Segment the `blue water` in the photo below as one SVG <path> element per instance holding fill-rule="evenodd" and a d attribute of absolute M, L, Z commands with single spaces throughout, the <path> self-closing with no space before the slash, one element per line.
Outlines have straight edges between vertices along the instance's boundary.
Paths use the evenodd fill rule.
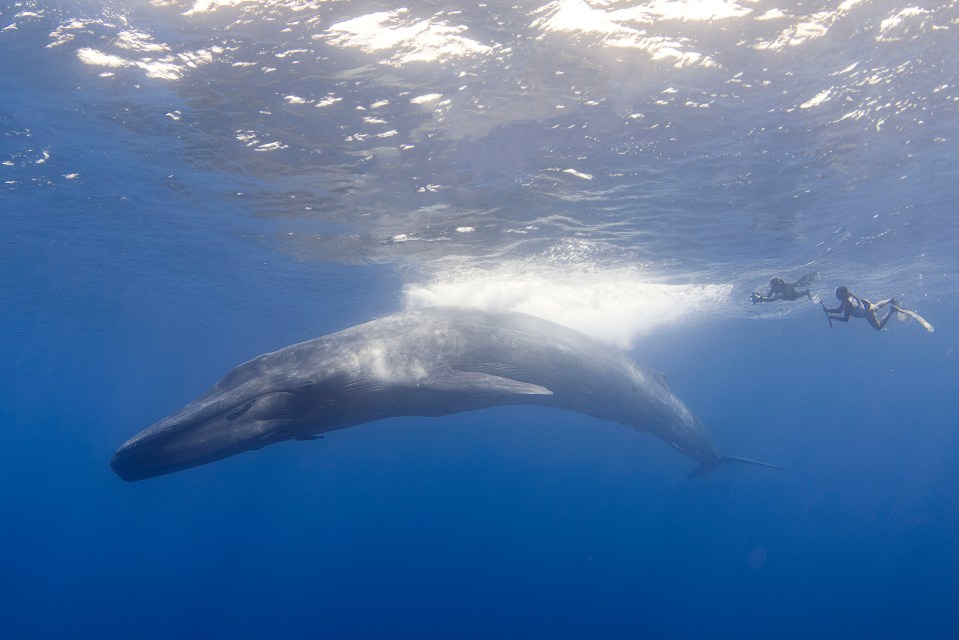
<path fill-rule="evenodd" d="M 491 2 L 468 8 L 436 2 L 170 2 L 126 6 L 89 1 L 8 3 L 0 8 L 0 420 L 0 636 L 7 638 L 515 637 L 520 638 L 781 638 L 952 637 L 959 622 L 959 434 L 956 305 L 959 97 L 956 2 L 687 2 Z M 288 442 L 160 478 L 125 484 L 108 467 L 116 446 L 203 392 L 233 366 L 253 356 L 417 304 L 450 303 L 536 312 L 629 350 L 637 360 L 668 374 L 671 388 L 707 425 L 721 451 L 781 464 L 788 472 L 733 466 L 687 481 L 693 462 L 656 439 L 580 415 L 530 407 L 509 407 L 432 419 L 394 419 L 332 433 L 317 442 Z M 813 291 L 829 304 L 839 283 L 870 299 L 894 296 L 935 324 L 935 334 L 894 320 L 879 334 L 858 319 L 830 329 L 817 305 L 804 301 L 751 306 L 748 295 L 775 274 L 794 279 L 818 269 Z"/>

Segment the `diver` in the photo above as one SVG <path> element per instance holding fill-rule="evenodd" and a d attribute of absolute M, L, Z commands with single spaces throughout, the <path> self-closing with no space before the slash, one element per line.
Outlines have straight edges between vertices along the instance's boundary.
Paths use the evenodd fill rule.
<path fill-rule="evenodd" d="M 836 290 L 836 297 L 840 302 L 840 306 L 834 309 L 828 309 L 823 302 L 822 306 L 831 327 L 833 319 L 848 323 L 849 317 L 864 318 L 878 331 L 882 330 L 893 315 L 898 313 L 916 320 L 930 333 L 934 331 L 934 327 L 914 311 L 900 307 L 897 299 L 893 298 L 881 300 L 875 303 L 855 295 L 845 286 L 839 286 Z M 878 312 L 887 305 L 890 309 L 880 321 Z"/>
<path fill-rule="evenodd" d="M 751 301 L 754 305 L 759 302 L 769 302 L 777 300 L 793 301 L 805 296 L 815 303 L 817 300 L 810 292 L 808 286 L 819 279 L 819 272 L 817 271 L 805 276 L 794 283 L 788 283 L 783 279 L 779 277 L 773 277 L 770 281 L 768 290 L 764 295 L 757 291 L 753 292 L 751 296 Z M 799 290 L 800 287 L 806 287 L 806 290 Z"/>

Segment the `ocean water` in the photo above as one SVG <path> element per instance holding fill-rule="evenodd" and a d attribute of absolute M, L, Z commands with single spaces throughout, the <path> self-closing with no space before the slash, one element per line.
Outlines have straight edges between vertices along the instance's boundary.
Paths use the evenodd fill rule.
<path fill-rule="evenodd" d="M 959 168 L 959 9 L 955 1 L 554 0 L 482 3 L 208 0 L 7 2 L 0 6 L 0 500 L 0 638 L 952 638 L 959 623 L 959 364 L 956 345 Z M 322 441 L 281 443 L 169 476 L 126 484 L 108 466 L 117 445 L 199 395 L 236 364 L 265 352 L 413 306 L 453 304 L 537 314 L 606 341 L 668 375 L 671 388 L 708 427 L 720 450 L 789 467 L 787 472 L 739 465 L 687 480 L 695 463 L 650 436 L 577 414 L 533 407 L 506 407 L 439 418 L 398 418 L 329 433 Z M 894 296 L 935 324 L 935 333 L 895 319 L 880 333 L 858 319 L 830 328 L 818 305 L 805 300 L 751 305 L 748 296 L 776 274 L 792 280 L 816 270 L 813 292 L 831 305 L 839 283 L 872 300 Z"/>

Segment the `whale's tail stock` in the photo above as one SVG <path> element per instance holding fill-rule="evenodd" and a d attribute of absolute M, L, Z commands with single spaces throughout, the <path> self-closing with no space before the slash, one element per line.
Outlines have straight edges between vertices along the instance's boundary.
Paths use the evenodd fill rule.
<path fill-rule="evenodd" d="M 702 462 L 689 474 L 688 478 L 696 478 L 707 474 L 715 470 L 723 464 L 732 463 L 736 463 L 747 464 L 766 467 L 782 470 L 786 470 L 786 468 L 768 463 L 747 458 L 734 456 L 720 455 L 715 458 L 707 461 Z"/>

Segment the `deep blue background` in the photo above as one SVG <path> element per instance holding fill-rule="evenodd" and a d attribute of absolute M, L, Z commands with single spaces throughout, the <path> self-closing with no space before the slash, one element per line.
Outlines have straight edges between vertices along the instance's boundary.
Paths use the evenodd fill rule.
<path fill-rule="evenodd" d="M 953 406 L 957 371 L 948 322 L 931 339 L 912 325 L 879 334 L 857 324 L 829 329 L 815 308 L 781 321 L 724 321 L 672 331 L 636 347 L 637 357 L 670 373 L 671 384 L 712 430 L 722 450 L 785 464 L 789 471 L 728 467 L 697 481 L 684 479 L 691 462 L 647 436 L 571 414 L 535 408 L 505 408 L 438 419 L 397 419 L 335 433 L 318 442 L 283 444 L 154 481 L 125 485 L 107 467 L 112 450 L 121 440 L 204 389 L 237 360 L 390 310 L 389 277 L 374 269 L 330 270 L 277 259 L 274 274 L 332 280 L 302 305 L 261 317 L 258 310 L 277 293 L 251 286 L 231 303 L 194 308 L 191 315 L 219 319 L 186 327 L 174 320 L 181 300 L 159 300 L 145 287 L 125 298 L 126 312 L 4 316 L 3 351 L 9 363 L 2 382 L 4 551 L 3 600 L 10 637 L 261 637 L 269 635 L 356 637 L 415 635 L 559 637 L 654 635 L 697 637 L 851 637 L 911 635 L 945 638 L 956 619 L 957 442 Z"/>
<path fill-rule="evenodd" d="M 723 138 L 714 121 L 677 118 L 667 134 L 729 150 L 730 165 L 680 149 L 628 193 L 595 186 L 619 166 L 575 165 L 597 174 L 587 209 L 621 210 L 637 239 L 693 271 L 709 266 L 707 282 L 736 282 L 729 312 L 710 308 L 638 339 L 632 355 L 669 376 L 670 385 L 712 432 L 720 451 L 787 466 L 788 472 L 734 465 L 697 480 L 685 479 L 694 464 L 656 439 L 583 416 L 537 408 L 502 408 L 435 419 L 394 419 L 332 433 L 320 441 L 284 443 L 170 476 L 128 484 L 113 475 L 108 462 L 118 444 L 200 394 L 236 364 L 261 353 L 399 310 L 416 271 L 403 261 L 370 261 L 363 250 L 350 260 L 306 260 L 277 237 L 312 220 L 263 215 L 263 204 L 287 197 L 286 167 L 244 165 L 232 171 L 198 162 L 195 147 L 223 145 L 218 161 L 237 155 L 197 104 L 149 78 L 127 93 L 59 49 L 46 49 L 48 27 L 31 33 L 22 18 L 20 29 L 0 33 L 0 161 L 0 245 L 0 636 L 7 638 L 372 638 L 399 637 L 634 638 L 951 638 L 959 624 L 959 439 L 953 182 L 954 105 L 947 100 L 922 115 L 946 140 L 903 143 L 891 121 L 885 137 L 854 149 L 862 163 L 829 162 L 843 150 L 815 134 L 829 128 L 810 111 L 802 131 L 768 125 L 784 148 L 763 148 L 767 138 Z M 748 309 L 742 279 L 757 269 L 823 270 L 817 289 L 830 303 L 832 287 L 847 279 L 846 262 L 876 290 L 900 296 L 937 325 L 931 336 L 909 322 L 876 334 L 861 321 L 829 328 L 817 306 L 803 302 Z M 503 198 L 511 194 L 474 158 L 477 181 L 449 200 Z M 490 134 L 510 142 L 518 130 L 544 145 L 552 149 L 553 121 L 532 120 Z M 499 156 L 500 147 L 478 135 L 472 152 L 520 173 L 532 159 Z M 821 78 L 849 63 L 813 42 L 809 75 Z M 605 220 L 582 217 L 568 231 L 578 239 L 599 231 Z M 675 207 L 653 225 L 632 217 L 663 201 Z M 374 193 L 392 167 L 360 164 Z M 164 118 L 175 107 L 201 124 L 183 132 Z M 905 102 L 928 78 L 919 74 L 892 88 Z M 549 184 L 529 198 L 545 211 L 556 204 Z M 435 160 L 425 152 L 400 167 L 417 174 Z M 772 118 L 760 102 L 733 120 Z M 343 221 L 333 215 L 316 223 L 325 235 Z M 558 244 L 566 238 L 545 224 L 542 241 Z M 378 97 L 380 76 L 364 66 Z M 595 134 L 611 150 L 627 144 Z M 255 201 L 229 195 L 259 189 Z"/>

